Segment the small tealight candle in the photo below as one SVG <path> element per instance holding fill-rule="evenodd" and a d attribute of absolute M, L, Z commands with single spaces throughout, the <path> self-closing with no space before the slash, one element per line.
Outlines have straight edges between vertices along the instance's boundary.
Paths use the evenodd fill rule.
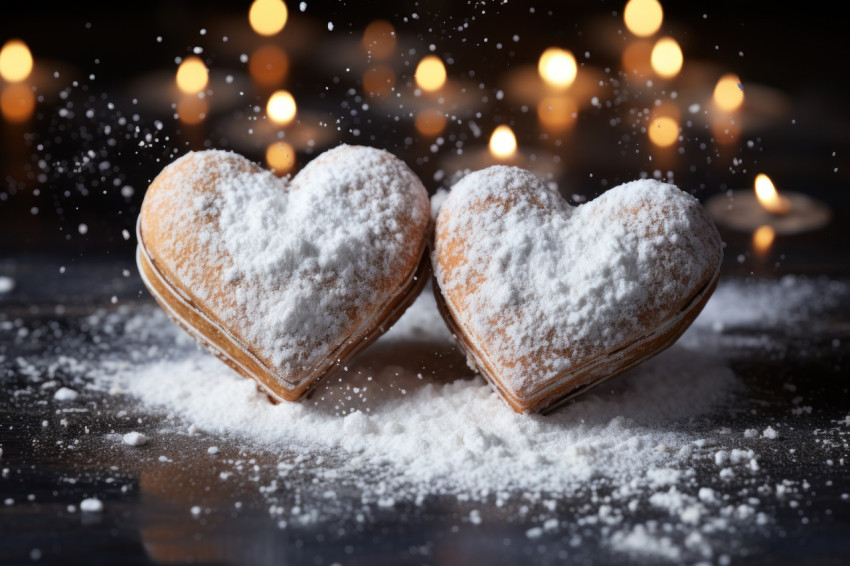
<path fill-rule="evenodd" d="M 462 154 L 453 154 L 448 156 L 439 163 L 444 171 L 449 182 L 457 181 L 463 175 L 495 165 L 503 165 L 520 167 L 529 170 L 539 177 L 546 181 L 554 180 L 561 172 L 561 162 L 560 157 L 541 150 L 528 151 L 519 147 L 514 133 L 508 125 L 500 125 L 492 132 L 487 148 L 473 149 L 465 149 Z"/>
<path fill-rule="evenodd" d="M 737 190 L 710 198 L 706 203 L 706 209 L 718 224 L 738 231 L 751 232 L 758 230 L 765 232 L 764 227 L 768 227 L 773 235 L 788 235 L 797 234 L 818 229 L 828 224 L 832 216 L 830 208 L 825 204 L 801 193 L 785 191 L 780 195 L 767 175 L 759 174 L 756 179 L 754 191 Z"/>

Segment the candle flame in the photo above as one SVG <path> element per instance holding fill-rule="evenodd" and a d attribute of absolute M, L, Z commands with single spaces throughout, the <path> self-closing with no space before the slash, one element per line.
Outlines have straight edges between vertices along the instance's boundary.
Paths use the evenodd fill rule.
<path fill-rule="evenodd" d="M 495 157 L 501 159 L 506 159 L 514 155 L 517 148 L 517 144 L 515 136 L 511 128 L 505 125 L 501 125 L 496 128 L 491 136 L 489 144 L 489 151 Z"/>
<path fill-rule="evenodd" d="M 623 14 L 624 22 L 628 30 L 635 35 L 642 37 L 648 37 L 656 33 L 661 26 L 663 19 L 663 10 L 660 4 L 657 0 L 630 0 L 625 6 Z"/>
<path fill-rule="evenodd" d="M 763 256 L 768 252 L 775 239 L 775 231 L 770 225 L 762 225 L 753 233 L 752 244 L 756 255 Z"/>
<path fill-rule="evenodd" d="M 288 10 L 284 2 L 280 0 L 254 0 L 249 10 L 249 22 L 253 30 L 257 33 L 264 36 L 271 36 L 280 32 L 284 27 L 288 18 Z"/>
<path fill-rule="evenodd" d="M 561 88 L 567 88 L 575 81 L 577 74 L 577 64 L 574 56 L 570 51 L 554 47 L 550 47 L 544 51 L 539 60 L 538 67 L 538 71 L 542 79 L 549 85 Z"/>
<path fill-rule="evenodd" d="M 267 104 L 267 114 L 271 121 L 280 126 L 288 126 L 294 119 L 297 112 L 297 108 L 296 103 L 291 93 L 285 90 L 278 90 L 271 95 Z"/>
<path fill-rule="evenodd" d="M 713 100 L 719 109 L 730 112 L 736 110 L 744 103 L 744 94 L 740 78 L 736 75 L 731 73 L 722 76 L 718 81 L 713 92 Z"/>
<path fill-rule="evenodd" d="M 652 49 L 651 58 L 651 64 L 654 71 L 660 76 L 666 78 L 670 78 L 674 77 L 680 72 L 683 62 L 683 55 L 680 47 L 676 40 L 670 37 L 665 37 L 658 40 Z"/>
<path fill-rule="evenodd" d="M 266 151 L 266 161 L 269 167 L 276 175 L 281 176 L 285 175 L 291 171 L 295 164 L 295 150 L 291 145 L 283 141 L 278 141 L 269 145 Z"/>
<path fill-rule="evenodd" d="M 779 194 L 770 178 L 764 174 L 760 174 L 756 176 L 755 185 L 755 193 L 759 204 L 769 212 L 773 214 L 787 214 L 790 210 L 790 201 L 785 197 Z"/>
<path fill-rule="evenodd" d="M 176 76 L 176 81 L 179 89 L 186 94 L 196 94 L 202 91 L 208 85 L 208 70 L 202 61 L 197 57 L 189 57 L 182 61 L 178 68 Z"/>
<path fill-rule="evenodd" d="M 25 80 L 31 73 L 33 66 L 33 59 L 30 50 L 23 41 L 15 39 L 11 39 L 4 44 L 0 51 L 0 75 L 7 81 L 13 83 Z"/>
<path fill-rule="evenodd" d="M 430 55 L 423 58 L 419 63 L 415 72 L 415 80 L 418 86 L 424 90 L 429 91 L 436 91 L 443 87 L 446 81 L 447 75 L 445 67 L 442 61 L 436 56 Z"/>

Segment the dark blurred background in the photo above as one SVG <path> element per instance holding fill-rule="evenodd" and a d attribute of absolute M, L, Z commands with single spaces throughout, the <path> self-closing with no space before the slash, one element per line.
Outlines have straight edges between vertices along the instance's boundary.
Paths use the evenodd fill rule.
<path fill-rule="evenodd" d="M 0 257 L 133 258 L 135 219 L 147 185 L 164 165 L 191 149 L 230 148 L 264 164 L 267 147 L 278 140 L 289 143 L 295 154 L 294 173 L 317 153 L 341 143 L 374 145 L 398 154 L 419 174 L 430 191 L 450 186 L 459 169 L 486 166 L 488 137 L 498 124 L 513 128 L 524 164 L 547 178 L 566 197 L 577 203 L 617 184 L 643 176 L 666 178 L 704 200 L 728 190 L 751 187 L 756 173 L 767 173 L 781 190 L 798 191 L 825 201 L 834 211 L 829 227 L 776 241 L 807 260 L 802 268 L 847 273 L 842 254 L 833 259 L 821 250 L 846 250 L 850 174 L 842 164 L 849 149 L 850 113 L 847 108 L 848 44 L 841 17 L 824 11 L 765 2 L 662 2 L 664 17 L 660 30 L 643 41 L 625 28 L 622 15 L 625 2 L 289 2 L 286 26 L 272 37 L 256 34 L 247 21 L 250 2 L 21 3 L 5 6 L 0 23 L 0 44 L 16 38 L 25 41 L 35 61 L 32 74 L 24 81 L 35 99 L 27 115 L 0 119 Z M 579 64 L 578 79 L 566 92 L 575 94 L 573 111 L 560 123 L 545 127 L 537 106 L 546 89 L 535 99 L 522 69 L 536 69 L 541 52 L 550 46 L 571 50 Z M 628 69 L 622 55 L 634 42 L 649 45 L 668 35 L 680 44 L 684 60 L 680 74 L 664 80 L 650 70 Z M 210 69 L 200 120 L 178 105 L 185 96 L 173 84 L 179 60 L 195 55 Z M 445 63 L 449 82 L 441 95 L 413 95 L 415 66 L 425 55 L 436 55 Z M 733 112 L 717 112 L 709 99 L 717 79 L 726 72 L 739 76 L 745 105 Z M 646 135 L 656 111 L 672 108 L 678 115 L 679 139 L 670 147 L 658 147 Z M 270 94 L 280 88 L 292 93 L 299 111 L 289 126 L 271 125 L 265 113 Z M 379 18 L 395 29 L 395 47 L 382 59 L 363 47 L 364 29 Z M 265 45 L 285 54 L 286 68 L 272 78 L 252 74 L 251 61 Z M 417 127 L 417 114 L 428 106 L 445 118 L 437 133 Z M 745 249 L 751 234 L 724 234 Z M 0 88 L 8 91 L 12 82 L 0 79 Z"/>

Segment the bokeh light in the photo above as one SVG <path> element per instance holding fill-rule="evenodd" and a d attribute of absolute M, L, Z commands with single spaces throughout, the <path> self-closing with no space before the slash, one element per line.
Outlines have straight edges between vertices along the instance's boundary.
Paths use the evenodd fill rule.
<path fill-rule="evenodd" d="M 11 84 L 2 89 L 0 96 L 0 110 L 4 119 L 9 122 L 16 123 L 24 122 L 32 116 L 35 108 L 35 97 L 30 87 L 25 84 Z"/>
<path fill-rule="evenodd" d="M 392 69 L 385 65 L 377 65 L 366 70 L 363 76 L 363 87 L 365 92 L 372 96 L 387 96 L 392 93 L 396 82 L 396 77 Z"/>
<path fill-rule="evenodd" d="M 268 44 L 257 48 L 251 55 L 249 60 L 248 69 L 251 76 L 256 83 L 266 86 L 276 86 L 283 82 L 288 73 L 290 65 L 289 59 L 284 51 L 275 45 Z"/>
<path fill-rule="evenodd" d="M 176 80 L 178 88 L 183 92 L 187 94 L 196 94 L 202 91 L 208 85 L 208 70 L 201 59 L 197 57 L 189 57 L 182 61 L 178 68 L 176 75 Z"/>
<path fill-rule="evenodd" d="M 539 59 L 538 66 L 538 70 L 540 75 L 547 84 L 558 87 L 563 88 L 569 87 L 575 80 L 577 75 L 577 64 L 574 55 L 569 51 L 554 47 L 550 47 L 543 52 Z"/>
<path fill-rule="evenodd" d="M 30 74 L 33 67 L 33 59 L 30 50 L 24 42 L 15 38 L 6 42 L 0 50 L 0 76 L 8 82 L 19 82 L 25 80 Z"/>
<path fill-rule="evenodd" d="M 544 128 L 551 131 L 562 131 L 567 129 L 575 123 L 578 109 L 576 102 L 571 98 L 564 96 L 547 96 L 542 99 L 538 105 L 537 110 L 539 119 Z"/>
<path fill-rule="evenodd" d="M 288 17 L 288 10 L 284 2 L 280 0 L 254 0 L 249 10 L 249 22 L 253 30 L 257 33 L 264 36 L 271 36 L 280 32 L 286 24 Z"/>
<path fill-rule="evenodd" d="M 650 140 L 656 147 L 669 147 L 677 142 L 679 135 L 679 123 L 673 116 L 665 115 L 658 115 L 651 120 L 647 131 Z"/>
<path fill-rule="evenodd" d="M 657 0 L 630 0 L 626 5 L 623 12 L 624 22 L 628 30 L 635 35 L 642 37 L 649 37 L 656 33 L 660 28 L 663 21 L 663 10 L 660 4 Z"/>
<path fill-rule="evenodd" d="M 670 78 L 675 76 L 680 72 L 683 62 L 683 55 L 680 47 L 674 38 L 666 37 L 658 40 L 652 49 L 651 58 L 652 69 L 660 76 L 666 78 Z"/>
<path fill-rule="evenodd" d="M 289 125 L 295 118 L 297 111 L 296 103 L 291 93 L 285 90 L 278 90 L 271 95 L 267 104 L 267 114 L 270 120 L 276 124 L 282 126 Z"/>
<path fill-rule="evenodd" d="M 371 56 L 374 60 L 384 60 L 390 57 L 395 51 L 397 42 L 395 29 L 391 23 L 385 20 L 375 20 L 368 25 L 363 32 L 362 41 L 362 46 Z"/>
<path fill-rule="evenodd" d="M 278 141 L 268 145 L 265 155 L 267 165 L 274 173 L 280 176 L 285 175 L 293 169 L 296 161 L 295 150 L 291 145 L 283 141 Z"/>
<path fill-rule="evenodd" d="M 437 109 L 427 108 L 416 113 L 415 120 L 415 126 L 418 132 L 426 136 L 436 136 L 444 130 L 446 123 L 446 118 L 444 114 Z"/>
<path fill-rule="evenodd" d="M 517 148 L 517 144 L 515 136 L 511 128 L 506 125 L 500 125 L 492 133 L 489 143 L 489 151 L 495 157 L 501 159 L 505 159 L 514 155 Z"/>
<path fill-rule="evenodd" d="M 421 60 L 417 66 L 415 73 L 415 80 L 417 85 L 422 89 L 428 91 L 435 91 L 441 89 L 445 83 L 447 78 L 447 74 L 445 66 L 440 58 L 432 55 L 428 55 Z"/>
<path fill-rule="evenodd" d="M 725 111 L 734 111 L 741 107 L 744 101 L 744 93 L 741 84 L 740 78 L 734 74 L 724 74 L 718 81 L 713 92 L 713 99 L 718 108 Z"/>

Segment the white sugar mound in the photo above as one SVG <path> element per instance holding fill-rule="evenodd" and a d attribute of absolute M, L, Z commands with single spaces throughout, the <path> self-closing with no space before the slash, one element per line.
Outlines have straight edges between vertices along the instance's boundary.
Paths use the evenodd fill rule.
<path fill-rule="evenodd" d="M 414 368 L 392 365 L 373 375 L 364 368 L 379 365 L 382 352 L 406 347 L 404 342 L 447 346 L 444 327 L 430 293 L 418 299 L 392 332 L 375 344 L 377 358 L 361 355 L 359 364 L 326 380 L 308 401 L 271 405 L 251 381 L 239 377 L 211 355 L 195 350 L 180 358 L 145 365 L 121 376 L 122 387 L 145 402 L 177 413 L 201 429 L 226 433 L 250 442 L 307 452 L 348 454 L 340 459 L 362 466 L 391 464 L 398 484 L 413 485 L 428 493 L 448 493 L 517 488 L 562 492 L 579 482 L 598 476 L 625 478 L 633 471 L 666 466 L 689 441 L 672 426 L 659 426 L 705 414 L 730 393 L 736 380 L 725 365 L 693 351 L 674 348 L 609 385 L 603 386 L 552 416 L 519 415 L 510 410 L 481 378 L 471 378 L 461 362 L 456 370 L 445 370 L 438 381 L 420 378 Z M 654 450 L 659 443 L 667 446 L 667 451 Z"/>

